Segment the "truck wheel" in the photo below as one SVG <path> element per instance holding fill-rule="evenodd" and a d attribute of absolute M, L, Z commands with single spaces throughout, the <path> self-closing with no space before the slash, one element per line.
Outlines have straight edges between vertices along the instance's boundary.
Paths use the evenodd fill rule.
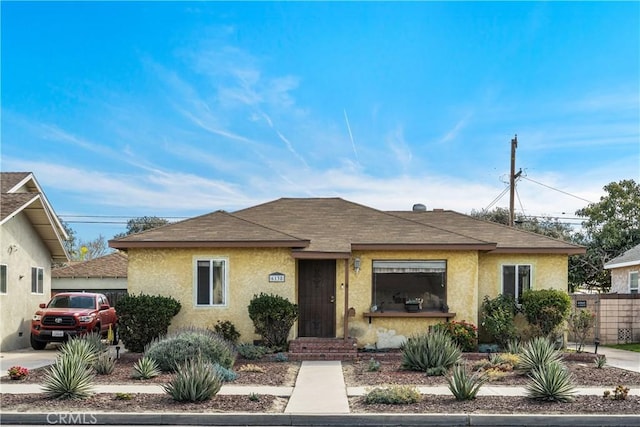
<path fill-rule="evenodd" d="M 47 343 L 47 342 L 37 340 L 32 334 L 30 337 L 30 341 L 31 347 L 35 350 L 42 350 L 46 347 Z"/>

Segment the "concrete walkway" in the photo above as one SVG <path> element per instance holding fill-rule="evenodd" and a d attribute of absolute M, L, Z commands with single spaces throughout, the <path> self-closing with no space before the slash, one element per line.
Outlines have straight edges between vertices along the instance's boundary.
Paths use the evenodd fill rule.
<path fill-rule="evenodd" d="M 640 352 L 635 352 L 599 346 L 597 352 L 599 354 L 605 355 L 607 359 L 607 365 L 618 368 L 638 372 L 640 372 Z M 584 351 L 588 353 L 594 353 L 596 348 L 592 345 L 585 345 Z M 574 348 L 575 350 L 575 346 L 568 346 L 569 349 Z"/>
<path fill-rule="evenodd" d="M 284 412 L 300 414 L 344 414 L 349 413 L 349 404 L 342 369 L 341 361 L 303 361 L 299 371 L 294 389 Z"/>

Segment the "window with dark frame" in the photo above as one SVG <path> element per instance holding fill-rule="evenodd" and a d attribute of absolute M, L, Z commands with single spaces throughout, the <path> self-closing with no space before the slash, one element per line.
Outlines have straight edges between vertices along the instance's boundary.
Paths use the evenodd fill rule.
<path fill-rule="evenodd" d="M 7 265 L 3 264 L 0 264 L 0 294 L 6 294 L 7 292 Z"/>
<path fill-rule="evenodd" d="M 444 311 L 447 306 L 446 277 L 446 260 L 373 260 L 373 266 L 372 303 L 378 311 L 405 311 L 405 303 L 420 300 L 421 311 Z"/>
<path fill-rule="evenodd" d="M 40 267 L 32 267 L 31 272 L 31 292 L 35 294 L 44 294 L 44 269 Z"/>
<path fill-rule="evenodd" d="M 631 294 L 635 294 L 639 293 L 639 273 L 637 272 L 630 272 L 629 277 L 629 291 Z"/>
<path fill-rule="evenodd" d="M 503 295 L 512 295 L 519 305 L 522 301 L 522 294 L 531 288 L 531 277 L 532 265 L 502 265 L 502 291 Z"/>
<path fill-rule="evenodd" d="M 196 279 L 195 281 L 196 305 L 201 306 L 205 306 L 226 305 L 225 287 L 226 275 L 226 260 L 216 259 L 200 259 L 196 261 Z"/>

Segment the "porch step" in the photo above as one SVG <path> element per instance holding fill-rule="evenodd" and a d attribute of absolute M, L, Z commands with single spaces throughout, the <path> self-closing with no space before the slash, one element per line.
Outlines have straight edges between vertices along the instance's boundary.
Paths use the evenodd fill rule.
<path fill-rule="evenodd" d="M 357 345 L 357 340 L 353 338 L 346 339 L 336 338 L 299 338 L 289 342 L 289 360 L 356 360 L 358 356 Z"/>

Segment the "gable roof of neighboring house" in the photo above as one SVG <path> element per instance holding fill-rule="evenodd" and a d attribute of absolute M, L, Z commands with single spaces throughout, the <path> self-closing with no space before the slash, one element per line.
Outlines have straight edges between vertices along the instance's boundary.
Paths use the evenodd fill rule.
<path fill-rule="evenodd" d="M 605 262 L 604 269 L 610 269 L 640 265 L 640 244 L 634 247 L 633 247 L 622 254 L 606 263 Z"/>
<path fill-rule="evenodd" d="M 127 278 L 127 270 L 128 258 L 126 254 L 121 252 L 114 252 L 114 253 L 86 261 L 78 262 L 74 262 L 66 266 L 52 269 L 51 278 Z"/>
<path fill-rule="evenodd" d="M 4 224 L 20 213 L 24 213 L 48 249 L 54 261 L 68 261 L 68 255 L 64 247 L 63 243 L 68 237 L 60 221 L 48 201 L 44 193 L 32 173 L 28 172 L 1 172 L 0 177 L 0 225 Z"/>
<path fill-rule="evenodd" d="M 556 253 L 584 253 L 583 247 L 543 236 L 479 220 L 451 211 L 421 212 L 385 212 L 338 198 L 283 198 L 231 213 L 220 211 L 164 226 L 109 242 L 110 246 L 119 249 L 150 247 L 285 247 L 292 248 L 293 256 L 299 258 L 315 258 L 325 257 L 348 258 L 353 250 L 471 250 L 503 252 Z"/>

